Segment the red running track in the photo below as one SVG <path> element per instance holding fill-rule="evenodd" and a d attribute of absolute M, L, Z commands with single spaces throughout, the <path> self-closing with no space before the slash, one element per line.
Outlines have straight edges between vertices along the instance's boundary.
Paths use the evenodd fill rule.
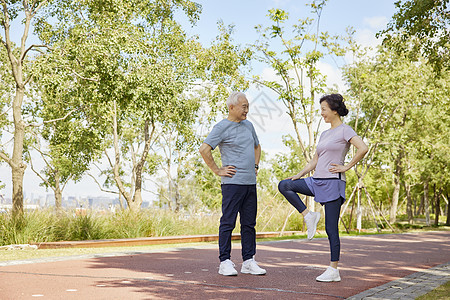
<path fill-rule="evenodd" d="M 316 283 L 315 278 L 323 272 L 329 262 L 329 247 L 327 239 L 297 240 L 258 243 L 256 259 L 262 267 L 267 269 L 267 276 L 256 276 L 243 274 L 233 277 L 226 277 L 218 274 L 218 247 L 202 247 L 178 249 L 169 249 L 163 252 L 94 257 L 87 259 L 73 258 L 68 260 L 4 266 L 0 267 L 0 299 L 122 299 L 343 299 L 388 282 L 450 261 L 450 231 L 407 234 L 396 234 L 350 237 L 341 237 L 341 258 L 340 269 L 342 281 L 334 283 Z M 233 244 L 232 258 L 239 272 L 241 264 L 240 244 Z"/>

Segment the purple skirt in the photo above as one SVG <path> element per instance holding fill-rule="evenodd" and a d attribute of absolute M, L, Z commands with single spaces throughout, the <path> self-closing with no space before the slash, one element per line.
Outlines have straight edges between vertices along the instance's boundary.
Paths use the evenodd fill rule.
<path fill-rule="evenodd" d="M 333 201 L 338 199 L 341 197 L 345 200 L 345 194 L 346 182 L 337 178 L 330 178 L 332 179 L 325 178 L 319 179 L 321 178 L 306 177 L 305 181 L 308 187 L 314 195 L 314 200 L 319 203 L 323 203 Z"/>

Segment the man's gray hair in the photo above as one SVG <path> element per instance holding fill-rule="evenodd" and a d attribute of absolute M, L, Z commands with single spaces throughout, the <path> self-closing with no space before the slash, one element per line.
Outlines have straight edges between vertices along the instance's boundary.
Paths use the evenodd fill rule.
<path fill-rule="evenodd" d="M 231 93 L 226 102 L 228 108 L 229 107 L 232 105 L 237 105 L 240 97 L 246 97 L 246 95 L 242 92 L 236 92 L 236 91 Z"/>

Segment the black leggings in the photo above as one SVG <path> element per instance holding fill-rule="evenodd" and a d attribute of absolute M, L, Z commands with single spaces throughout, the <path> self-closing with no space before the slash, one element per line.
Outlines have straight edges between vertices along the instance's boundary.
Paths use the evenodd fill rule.
<path fill-rule="evenodd" d="M 339 261 L 340 253 L 340 242 L 338 226 L 341 205 L 342 205 L 344 199 L 341 196 L 339 199 L 321 204 L 325 206 L 325 226 L 326 232 L 328 236 L 330 246 L 331 256 L 331 261 Z"/>
<path fill-rule="evenodd" d="M 340 242 L 338 226 L 341 205 L 343 204 L 344 200 L 341 196 L 339 199 L 329 202 L 321 203 L 325 209 L 325 228 L 328 236 L 330 247 L 331 257 L 331 261 L 339 261 L 340 253 Z M 278 186 L 280 193 L 284 195 L 287 200 L 301 213 L 307 208 L 300 198 L 297 193 L 299 193 L 310 196 L 314 196 L 308 187 L 304 179 L 295 180 L 287 179 L 280 182 Z"/>

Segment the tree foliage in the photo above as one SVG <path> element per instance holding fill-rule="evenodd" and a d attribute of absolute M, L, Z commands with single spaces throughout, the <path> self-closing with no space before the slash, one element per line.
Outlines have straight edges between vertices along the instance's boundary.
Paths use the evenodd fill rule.
<path fill-rule="evenodd" d="M 113 183 L 130 208 L 134 210 L 140 207 L 142 201 L 143 175 L 156 173 L 156 162 L 149 162 L 161 148 L 155 146 L 162 137 L 176 132 L 178 137 L 174 147 L 186 151 L 194 135 L 193 125 L 201 107 L 200 95 L 209 95 L 212 108 L 229 88 L 245 84 L 238 67 L 245 62 L 248 54 L 245 50 L 241 52 L 231 44 L 229 32 L 221 25 L 219 37 L 210 49 L 203 47 L 196 38 L 187 36 L 180 24 L 174 19 L 174 11 L 178 9 L 184 11 L 193 24 L 198 17 L 201 7 L 190 1 L 146 1 L 132 4 L 128 1 L 100 2 L 83 1 L 55 2 L 56 6 L 49 8 L 37 24 L 40 37 L 51 45 L 52 53 L 41 65 L 53 66 L 47 74 L 46 82 L 56 82 L 63 86 L 64 96 L 54 101 L 66 104 L 66 111 L 70 109 L 86 114 L 81 119 L 89 128 L 96 130 L 85 145 L 92 142 L 91 149 L 105 149 L 103 142 L 114 151 L 104 151 L 110 166 L 101 172 L 108 177 L 106 183 Z M 49 83 L 47 93 L 52 93 Z M 62 98 L 71 98 L 67 102 Z M 65 113 L 61 109 L 57 114 Z"/>
<path fill-rule="evenodd" d="M 400 193 L 402 186 L 407 198 L 407 211 L 411 222 L 413 217 L 412 204 L 411 187 L 420 184 L 425 180 L 435 183 L 433 171 L 439 176 L 448 170 L 449 155 L 440 151 L 441 144 L 448 147 L 449 141 L 446 134 L 448 130 L 441 127 L 448 122 L 448 112 L 449 98 L 445 95 L 448 91 L 448 74 L 436 80 L 431 68 L 424 60 L 417 63 L 411 61 L 388 48 L 379 47 L 377 57 L 358 61 L 354 66 L 350 66 L 345 69 L 344 73 L 350 88 L 350 93 L 354 100 L 359 103 L 360 111 L 358 122 L 359 126 L 366 132 L 365 136 L 371 144 L 370 162 L 371 166 L 392 174 L 394 188 L 390 204 L 391 210 L 390 221 L 395 221 Z M 443 112 L 438 113 L 437 107 Z M 433 159 L 438 155 L 440 159 Z M 445 179 L 442 184 L 447 185 Z M 441 132 L 435 132 L 435 128 Z M 434 169 L 435 166 L 441 170 Z"/>
<path fill-rule="evenodd" d="M 394 2 L 398 10 L 392 18 L 386 29 L 379 33 L 379 36 L 384 35 L 384 43 L 394 47 L 398 53 L 403 53 L 406 47 L 410 47 L 413 51 L 407 51 L 411 58 L 415 59 L 420 58 L 421 55 L 427 58 L 430 63 L 434 66 L 434 70 L 439 73 L 443 69 L 449 70 L 450 66 L 450 21 L 449 4 L 448 0 L 406 0 Z M 410 43 L 411 39 L 414 39 L 414 43 Z"/>

